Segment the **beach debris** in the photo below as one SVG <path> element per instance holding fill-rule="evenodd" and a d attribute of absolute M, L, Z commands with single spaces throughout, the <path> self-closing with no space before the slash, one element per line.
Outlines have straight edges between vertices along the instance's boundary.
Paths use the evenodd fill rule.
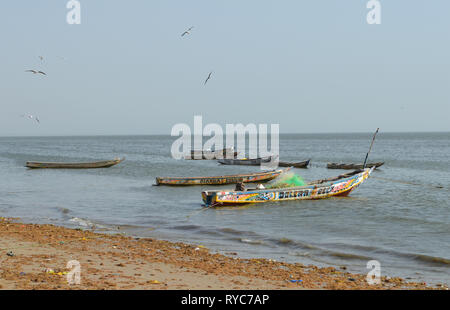
<path fill-rule="evenodd" d="M 57 275 L 60 276 L 68 274 L 68 272 L 64 271 L 56 271 L 50 268 L 47 268 L 43 271 L 45 271 L 45 273 L 53 275 Z"/>
<path fill-rule="evenodd" d="M 348 278 L 348 280 L 353 282 L 357 280 L 353 278 Z"/>
<path fill-rule="evenodd" d="M 204 246 L 202 245 L 198 245 L 195 247 L 195 251 L 199 251 L 201 249 L 208 249 Z"/>
<path fill-rule="evenodd" d="M 190 34 L 190 31 L 195 27 L 193 26 L 191 27 L 185 31 L 181 34 L 182 37 L 188 34 Z"/>
<path fill-rule="evenodd" d="M 11 251 L 10 251 L 5 254 L 8 256 L 13 257 L 16 255 Z"/>
<path fill-rule="evenodd" d="M 300 279 L 299 280 L 293 279 L 288 280 L 293 283 L 300 283 L 304 281 Z"/>
<path fill-rule="evenodd" d="M 148 281 L 147 282 L 147 283 L 154 284 L 162 284 L 160 281 L 156 280 L 150 280 Z"/>
<path fill-rule="evenodd" d="M 206 79 L 204 83 L 205 86 L 206 84 L 211 77 L 211 76 L 213 72 L 211 71 Z"/>
<path fill-rule="evenodd" d="M 20 272 L 19 275 L 22 276 L 27 274 L 24 272 Z"/>

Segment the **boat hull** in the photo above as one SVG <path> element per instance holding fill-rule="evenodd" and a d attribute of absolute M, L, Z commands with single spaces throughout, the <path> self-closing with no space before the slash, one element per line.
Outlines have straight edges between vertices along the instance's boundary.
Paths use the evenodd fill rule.
<path fill-rule="evenodd" d="M 107 161 L 103 161 L 84 163 L 69 163 L 47 162 L 27 162 L 25 166 L 31 169 L 87 169 L 102 168 L 106 168 L 111 167 L 118 164 L 124 160 L 124 159 L 111 160 Z"/>
<path fill-rule="evenodd" d="M 367 179 L 375 168 L 370 168 L 360 172 L 358 171 L 353 175 L 349 177 L 344 177 L 331 182 L 320 183 L 322 181 L 311 182 L 312 184 L 304 186 L 287 188 L 244 191 L 206 191 L 202 192 L 202 198 L 206 207 L 235 206 L 267 202 L 281 201 L 302 200 L 321 199 L 330 198 L 334 196 L 346 196 Z"/>
<path fill-rule="evenodd" d="M 278 164 L 278 166 L 282 167 L 286 167 L 303 168 L 307 168 L 310 162 L 310 160 L 306 160 L 308 161 L 298 162 L 286 162 L 280 161 Z"/>
<path fill-rule="evenodd" d="M 363 169 L 363 164 L 356 164 L 336 163 L 328 163 L 327 166 L 328 169 L 337 169 L 350 170 L 354 170 Z M 376 163 L 368 163 L 365 168 L 370 168 L 374 167 L 377 168 L 383 165 L 385 163 L 383 162 L 378 162 Z"/>
<path fill-rule="evenodd" d="M 283 169 L 271 171 L 256 173 L 247 174 L 227 175 L 223 176 L 203 177 L 156 177 L 156 185 L 183 186 L 196 185 L 219 185 L 232 184 L 240 182 L 249 183 L 261 183 L 269 181 L 277 177 L 283 173 L 288 171 L 290 169 Z"/>
<path fill-rule="evenodd" d="M 190 155 L 186 155 L 184 158 L 187 160 L 213 160 L 227 158 L 227 154 L 232 155 L 230 158 L 236 158 L 238 154 L 239 153 L 232 150 L 234 149 L 221 149 L 223 150 L 213 151 L 200 151 L 202 150 L 196 151 L 191 151 Z"/>
<path fill-rule="evenodd" d="M 247 165 L 254 166 L 261 165 L 261 163 L 267 163 L 271 161 L 273 159 L 270 155 L 269 157 L 250 159 L 220 159 L 217 161 L 221 164 L 226 165 Z"/>

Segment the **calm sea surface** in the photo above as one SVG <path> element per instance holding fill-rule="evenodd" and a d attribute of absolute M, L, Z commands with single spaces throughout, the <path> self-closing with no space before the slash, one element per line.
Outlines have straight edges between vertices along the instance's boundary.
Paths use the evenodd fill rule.
<path fill-rule="evenodd" d="M 20 217 L 24 222 L 45 223 L 84 228 L 96 224 L 96 229 L 203 245 L 220 253 L 236 252 L 242 257 L 264 257 L 278 260 L 323 266 L 346 266 L 351 272 L 368 273 L 367 262 L 373 259 L 380 261 L 382 275 L 399 276 L 434 283 L 450 283 L 450 133 L 380 133 L 369 157 L 370 161 L 384 161 L 385 165 L 348 197 L 323 200 L 260 204 L 256 206 L 218 209 L 202 209 L 201 191 L 212 186 L 177 188 L 152 186 L 156 176 L 208 176 L 258 171 L 260 167 L 240 166 L 220 166 L 214 161 L 173 160 L 170 155 L 170 147 L 175 138 L 167 136 L 55 137 L 0 138 L 0 216 Z M 311 168 L 294 170 L 307 181 L 339 174 L 344 171 L 326 169 L 326 162 L 362 162 L 369 147 L 372 134 L 330 134 L 280 135 L 280 159 L 288 161 L 300 161 L 311 158 Z M 124 156 L 127 161 L 108 169 L 80 170 L 29 170 L 23 167 L 26 161 L 93 161 Z"/>

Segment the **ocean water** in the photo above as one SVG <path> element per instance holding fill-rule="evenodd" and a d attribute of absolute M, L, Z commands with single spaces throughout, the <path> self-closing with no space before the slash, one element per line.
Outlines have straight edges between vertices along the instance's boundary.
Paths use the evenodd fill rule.
<path fill-rule="evenodd" d="M 346 198 L 261 204 L 236 208 L 206 209 L 202 207 L 201 191 L 212 186 L 178 187 L 152 186 L 156 176 L 208 176 L 258 171 L 260 167 L 240 166 L 220 166 L 214 161 L 175 160 L 170 157 L 170 148 L 175 138 L 168 136 L 45 137 L 0 137 L 0 216 L 20 217 L 23 222 L 48 223 L 70 227 L 90 228 L 94 224 L 97 230 L 199 244 L 221 253 L 237 252 L 241 257 L 263 257 L 283 261 L 324 266 L 346 266 L 350 272 L 368 273 L 367 262 L 374 259 L 380 262 L 382 275 L 397 276 L 433 283 L 450 283 L 450 133 L 379 133 L 368 161 L 384 161 L 385 165 L 374 172 L 370 178 Z M 339 174 L 344 171 L 326 169 L 326 162 L 362 162 L 370 144 L 372 133 L 362 134 L 302 134 L 280 135 L 280 159 L 288 161 L 312 160 L 310 169 L 294 169 L 307 181 Z M 25 161 L 91 161 L 123 157 L 127 159 L 119 165 L 106 169 L 80 170 L 30 170 L 24 167 Z"/>

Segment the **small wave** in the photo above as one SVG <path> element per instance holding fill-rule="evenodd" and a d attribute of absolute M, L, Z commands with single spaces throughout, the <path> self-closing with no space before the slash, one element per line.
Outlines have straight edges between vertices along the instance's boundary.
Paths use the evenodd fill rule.
<path fill-rule="evenodd" d="M 242 238 L 242 239 L 239 240 L 243 243 L 245 243 L 259 245 L 261 245 L 265 243 L 261 240 L 255 240 Z"/>
<path fill-rule="evenodd" d="M 326 251 L 325 254 L 330 256 L 337 257 L 339 258 L 353 260 L 351 259 L 358 260 L 363 260 L 367 261 L 372 259 L 372 258 L 365 256 L 356 254 L 340 252 L 328 251 Z"/>
<path fill-rule="evenodd" d="M 414 259 L 425 262 L 442 265 L 450 265 L 450 259 L 448 259 L 440 257 L 431 256 L 419 254 L 412 254 L 410 255 L 414 255 Z"/>
<path fill-rule="evenodd" d="M 286 238 L 282 238 L 277 242 L 284 245 L 288 245 L 292 246 L 299 247 L 310 250 L 320 250 L 320 248 L 311 244 L 303 242 L 298 241 L 294 241 L 290 239 Z"/>
<path fill-rule="evenodd" d="M 67 214 L 70 213 L 70 210 L 66 208 L 61 207 L 57 207 L 56 209 L 63 214 Z"/>
<path fill-rule="evenodd" d="M 232 234 L 238 235 L 242 235 L 243 233 L 243 232 L 230 228 L 224 228 L 219 230 L 223 231 L 221 232 Z"/>
<path fill-rule="evenodd" d="M 79 225 L 80 226 L 87 227 L 91 227 L 96 225 L 92 222 L 88 220 L 75 217 L 70 219 L 69 222 L 73 222 Z"/>
<path fill-rule="evenodd" d="M 172 228 L 176 230 L 183 230 L 192 231 L 201 229 L 203 227 L 196 225 L 179 225 L 177 226 L 173 226 Z"/>
<path fill-rule="evenodd" d="M 289 252 L 288 255 L 295 256 L 306 257 L 310 257 L 310 253 L 308 252 Z"/>

